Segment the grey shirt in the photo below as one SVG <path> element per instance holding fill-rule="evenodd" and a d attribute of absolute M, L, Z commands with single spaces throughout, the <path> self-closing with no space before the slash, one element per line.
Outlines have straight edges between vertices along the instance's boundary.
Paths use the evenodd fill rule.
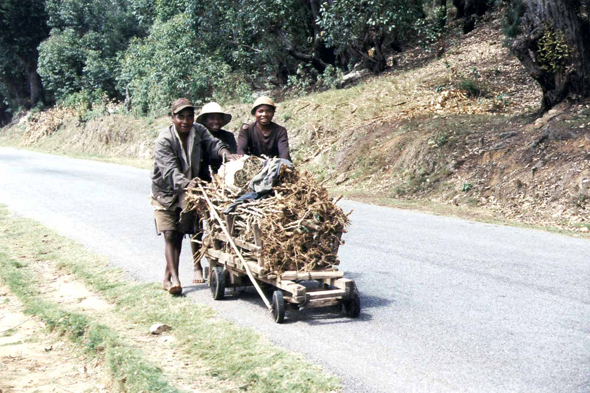
<path fill-rule="evenodd" d="M 223 148 L 227 148 L 226 144 L 211 136 L 205 127 L 199 124 L 194 124 L 190 132 L 187 142 L 188 155 L 184 153 L 182 145 L 173 124 L 161 130 L 155 144 L 154 155 L 154 167 L 151 175 L 152 183 L 152 196 L 164 207 L 169 208 L 174 205 L 180 195 L 188 185 L 190 180 L 198 176 L 202 165 L 209 165 L 202 161 L 205 151 L 208 157 L 219 157 L 219 151 Z"/>

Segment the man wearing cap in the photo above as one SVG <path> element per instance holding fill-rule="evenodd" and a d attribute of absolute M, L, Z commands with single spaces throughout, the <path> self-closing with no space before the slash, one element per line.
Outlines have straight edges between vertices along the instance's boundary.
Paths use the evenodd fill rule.
<path fill-rule="evenodd" d="M 271 158 L 278 157 L 291 161 L 287 130 L 283 127 L 278 125 L 272 121 L 275 113 L 276 105 L 269 97 L 261 96 L 254 103 L 251 112 L 255 118 L 255 122 L 248 124 L 244 124 L 239 131 L 237 153 L 258 156 L 264 155 Z"/>
<path fill-rule="evenodd" d="M 192 102 L 185 98 L 177 99 L 172 105 L 170 113 L 172 124 L 161 130 L 155 144 L 154 155 L 155 160 L 152 175 L 152 204 L 154 211 L 157 233 L 164 234 L 166 266 L 163 288 L 172 294 L 180 294 L 182 289 L 178 276 L 179 259 L 181 251 L 184 234 L 196 234 L 198 227 L 198 220 L 194 212 L 182 212 L 186 204 L 186 188 L 195 185 L 202 164 L 204 164 L 201 159 L 205 151 L 209 157 L 221 158 L 225 155 L 229 158 L 233 158 L 226 144 L 212 137 L 204 126 L 200 124 L 194 124 L 194 115 L 195 107 Z M 203 275 L 200 266 L 200 261 L 196 261 L 194 282 L 204 282 Z M 198 248 L 191 241 L 191 247 L 194 255 Z"/>
<path fill-rule="evenodd" d="M 220 105 L 214 102 L 211 102 L 204 105 L 199 116 L 197 117 L 196 122 L 205 126 L 211 134 L 214 137 L 225 143 L 232 154 L 237 154 L 237 144 L 233 133 L 221 129 L 231 121 L 232 115 L 224 112 Z M 210 179 L 209 166 L 214 174 L 217 172 L 222 164 L 222 160 L 216 157 L 209 157 L 206 153 L 203 161 L 209 163 L 209 165 L 203 165 L 201 169 L 201 178 L 208 180 Z"/>

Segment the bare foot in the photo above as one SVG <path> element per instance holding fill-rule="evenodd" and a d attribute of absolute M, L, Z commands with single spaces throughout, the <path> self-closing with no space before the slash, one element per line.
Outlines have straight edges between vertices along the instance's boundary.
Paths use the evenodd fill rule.
<path fill-rule="evenodd" d="M 201 269 L 197 268 L 194 272 L 194 277 L 192 281 L 193 283 L 197 284 L 204 283 L 205 281 L 203 277 L 203 274 Z"/>
<path fill-rule="evenodd" d="M 176 281 L 177 282 L 171 282 L 171 284 L 168 290 L 169 293 L 173 295 L 176 295 L 182 293 L 182 288 L 180 282 Z"/>

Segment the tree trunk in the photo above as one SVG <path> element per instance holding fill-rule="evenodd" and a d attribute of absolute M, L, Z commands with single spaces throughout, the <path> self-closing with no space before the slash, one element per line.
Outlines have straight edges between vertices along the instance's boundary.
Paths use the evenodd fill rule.
<path fill-rule="evenodd" d="M 447 1 L 445 0 L 438 0 L 433 3 L 433 4 L 440 9 L 436 12 L 438 12 L 438 26 L 441 30 L 445 27 L 446 23 L 447 11 L 447 5 L 446 7 Z"/>
<path fill-rule="evenodd" d="M 30 96 L 29 95 L 31 106 L 34 106 L 39 103 L 45 104 L 45 101 L 43 87 L 40 75 L 38 74 L 36 64 L 36 60 L 33 64 L 29 64 L 27 67 L 27 74 Z"/>
<path fill-rule="evenodd" d="M 488 7 L 487 0 L 464 0 L 464 21 L 463 32 L 466 34 L 473 30 L 475 26 L 475 19 L 476 15 L 481 17 L 487 11 Z"/>
<path fill-rule="evenodd" d="M 307 62 L 310 62 L 315 69 L 320 73 L 323 73 L 327 66 L 321 59 L 313 55 L 303 53 L 297 50 L 294 46 L 291 40 L 283 30 L 278 30 L 275 32 L 283 42 L 287 51 L 287 53 L 296 59 Z"/>
<path fill-rule="evenodd" d="M 316 23 L 320 15 L 320 11 L 321 5 L 322 0 L 309 0 L 309 9 L 311 13 L 311 26 L 313 33 L 313 52 L 315 56 L 325 64 L 335 64 L 336 60 L 336 55 L 335 51 L 331 48 L 327 48 L 324 40 L 321 35 L 321 31 L 320 27 Z"/>
<path fill-rule="evenodd" d="M 565 0 L 524 0 L 524 12 L 519 23 L 523 33 L 510 41 L 510 49 L 521 62 L 527 71 L 540 85 L 543 92 L 542 111 L 546 111 L 569 96 L 590 97 L 590 42 L 587 38 L 590 34 L 587 14 L 583 12 L 581 4 Z"/>
<path fill-rule="evenodd" d="M 455 7 L 457 11 L 456 18 L 457 19 L 463 18 L 465 14 L 465 0 L 453 0 L 453 4 Z"/>

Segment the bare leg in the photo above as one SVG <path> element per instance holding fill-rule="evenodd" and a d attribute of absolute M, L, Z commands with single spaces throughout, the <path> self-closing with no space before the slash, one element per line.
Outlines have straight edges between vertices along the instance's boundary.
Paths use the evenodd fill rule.
<path fill-rule="evenodd" d="M 182 292 L 182 288 L 178 276 L 179 259 L 182 246 L 182 235 L 176 231 L 164 231 L 165 247 L 166 267 L 163 288 L 167 288 L 170 293 L 177 294 Z"/>
<path fill-rule="evenodd" d="M 194 269 L 194 276 L 192 282 L 196 284 L 203 283 L 205 282 L 203 275 L 202 269 L 201 262 L 200 260 L 196 260 L 195 257 L 199 251 L 199 244 L 196 243 L 191 241 L 190 244 L 193 257 Z M 198 235 L 198 239 L 201 240 L 202 238 L 202 233 Z"/>

